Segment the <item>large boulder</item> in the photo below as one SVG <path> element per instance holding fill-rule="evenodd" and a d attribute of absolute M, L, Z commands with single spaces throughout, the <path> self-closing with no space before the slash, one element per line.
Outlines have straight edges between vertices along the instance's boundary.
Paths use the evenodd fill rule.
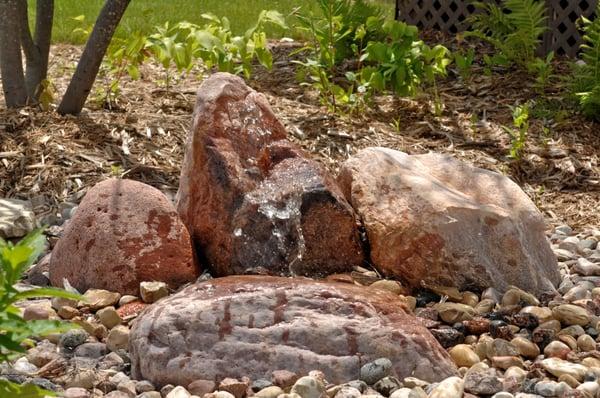
<path fill-rule="evenodd" d="M 163 281 L 173 288 L 196 279 L 200 271 L 194 255 L 189 233 L 168 198 L 158 190 L 145 184 L 131 180 L 109 179 L 96 185 L 88 191 L 53 251 L 50 262 L 50 278 L 53 285 L 63 287 L 63 279 L 67 279 L 72 286 L 82 292 L 90 288 L 104 289 L 125 294 L 139 295 L 139 283 L 143 281 Z"/>
<path fill-rule="evenodd" d="M 399 278 L 414 287 L 420 287 L 423 283 L 432 285 L 455 286 L 460 289 L 481 290 L 491 286 L 503 291 L 511 284 L 536 294 L 551 290 L 560 280 L 556 259 L 545 237 L 543 216 L 519 186 L 506 177 L 497 173 L 473 167 L 444 154 L 411 155 L 385 148 L 367 148 L 343 164 L 338 180 L 346 196 L 362 219 L 369 240 L 373 265 L 385 275 Z"/>
<path fill-rule="evenodd" d="M 310 159 L 298 148 L 287 141 L 284 127 L 276 118 L 264 96 L 251 89 L 239 77 L 219 72 L 203 82 L 198 93 L 193 125 L 184 159 L 178 194 L 177 209 L 190 231 L 194 241 L 217 276 L 256 273 L 261 274 L 318 276 L 351 270 L 352 266 L 362 264 L 363 256 L 354 211 L 343 196 L 336 182 L 321 165 Z"/>
<path fill-rule="evenodd" d="M 303 374 L 315 369 L 322 370 L 330 382 L 339 383 L 357 378 L 361 365 L 381 357 L 389 358 L 398 377 L 412 376 L 434 382 L 455 374 L 456 369 L 451 359 L 429 332 L 410 314 L 406 312 L 399 297 L 388 292 L 347 284 L 265 276 L 231 276 L 194 284 L 148 308 L 134 322 L 130 336 L 130 350 L 133 378 L 148 380 L 158 386 L 169 384 L 185 386 L 198 379 L 218 381 L 226 377 L 258 379 L 269 378 L 272 371 L 282 369 Z"/>

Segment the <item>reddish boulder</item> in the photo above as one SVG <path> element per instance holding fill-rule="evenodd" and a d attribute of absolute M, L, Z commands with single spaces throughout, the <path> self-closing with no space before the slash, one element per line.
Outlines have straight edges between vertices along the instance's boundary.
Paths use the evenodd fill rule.
<path fill-rule="evenodd" d="M 96 185 L 88 191 L 53 251 L 50 262 L 50 280 L 54 286 L 63 286 L 63 278 L 82 293 L 91 288 L 104 289 L 125 294 L 139 295 L 139 283 L 143 281 L 164 281 L 172 288 L 195 280 L 200 272 L 195 259 L 189 234 L 168 198 L 158 190 L 145 184 L 131 180 L 109 179 Z"/>
<path fill-rule="evenodd" d="M 473 167 L 442 154 L 411 155 L 385 148 L 367 148 L 344 163 L 338 180 L 346 196 L 363 221 L 370 245 L 372 264 L 385 275 L 399 278 L 413 287 L 420 287 L 422 283 L 456 287 L 460 290 L 482 290 L 491 286 L 503 291 L 511 284 L 538 295 L 552 290 L 560 280 L 556 259 L 546 239 L 543 216 L 519 186 L 506 177 L 493 172 Z"/>
<path fill-rule="evenodd" d="M 149 307 L 134 322 L 130 336 L 130 350 L 133 378 L 149 380 L 159 387 L 166 384 L 185 385 L 199 379 L 219 381 L 226 377 L 240 378 L 246 376 L 253 380 L 267 378 L 274 370 L 285 369 L 300 375 L 316 369 L 324 372 L 327 380 L 333 383 L 345 382 L 356 378 L 362 365 L 377 358 L 386 357 L 392 361 L 395 375 L 401 379 L 410 376 L 433 382 L 441 380 L 456 373 L 456 368 L 445 351 L 427 330 L 416 321 L 415 317 L 407 312 L 398 296 L 387 292 L 343 283 L 317 282 L 302 278 L 295 279 L 259 276 L 234 276 L 197 283 Z"/>
<path fill-rule="evenodd" d="M 191 232 L 194 241 L 217 275 L 256 273 L 262 274 L 318 276 L 351 270 L 352 266 L 362 264 L 363 258 L 354 211 L 343 196 L 336 182 L 320 164 L 307 158 L 303 151 L 286 140 L 286 133 L 282 124 L 277 120 L 264 96 L 251 89 L 239 77 L 218 72 L 204 81 L 198 93 L 193 126 L 183 164 L 177 203 L 177 209 Z"/>

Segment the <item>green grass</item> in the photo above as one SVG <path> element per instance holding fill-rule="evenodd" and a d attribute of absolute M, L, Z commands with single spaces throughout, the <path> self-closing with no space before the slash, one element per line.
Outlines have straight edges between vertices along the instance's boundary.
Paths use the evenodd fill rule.
<path fill-rule="evenodd" d="M 202 23 L 201 14 L 209 12 L 221 16 L 226 16 L 230 19 L 234 33 L 239 34 L 252 26 L 261 10 L 266 9 L 275 9 L 288 16 L 297 6 L 303 9 L 315 9 L 315 0 L 237 0 L 233 1 L 221 0 L 132 0 L 122 20 L 116 36 L 125 37 L 132 32 L 139 31 L 149 33 L 154 26 L 161 25 L 167 22 L 175 23 L 183 20 L 195 23 Z M 82 43 L 82 35 L 73 33 L 74 29 L 93 24 L 105 0 L 55 0 L 55 20 L 53 32 L 53 43 Z M 388 15 L 393 16 L 394 0 L 374 0 L 390 10 Z M 271 31 L 271 35 L 281 37 L 285 32 Z M 73 18 L 84 15 L 85 19 L 83 23 Z M 31 14 L 34 8 L 34 2 L 29 2 Z"/>

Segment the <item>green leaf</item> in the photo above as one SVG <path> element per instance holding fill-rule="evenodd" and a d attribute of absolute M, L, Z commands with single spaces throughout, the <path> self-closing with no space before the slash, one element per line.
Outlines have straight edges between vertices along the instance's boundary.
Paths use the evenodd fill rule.
<path fill-rule="evenodd" d="M 0 397 L 13 398 L 37 398 L 52 397 L 56 396 L 56 393 L 50 391 L 44 390 L 32 384 L 28 384 L 20 385 L 13 383 L 7 380 L 0 379 Z"/>
<path fill-rule="evenodd" d="M 58 297 L 71 299 L 78 300 L 82 300 L 85 298 L 81 295 L 72 293 L 61 289 L 53 288 L 37 288 L 17 293 L 14 297 L 15 301 L 27 299 L 31 298 L 48 297 Z"/>

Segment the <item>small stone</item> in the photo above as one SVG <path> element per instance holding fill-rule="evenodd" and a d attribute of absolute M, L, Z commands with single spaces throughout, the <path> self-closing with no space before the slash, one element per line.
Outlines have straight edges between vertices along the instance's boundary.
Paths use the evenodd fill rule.
<path fill-rule="evenodd" d="M 357 398 L 361 397 L 361 393 L 358 389 L 351 387 L 347 386 L 343 386 L 335 393 L 334 398 Z"/>
<path fill-rule="evenodd" d="M 490 322 L 489 320 L 481 317 L 477 317 L 470 320 L 463 321 L 463 325 L 465 326 L 466 330 L 469 334 L 476 335 L 480 335 L 489 332 Z"/>
<path fill-rule="evenodd" d="M 490 299 L 482 299 L 473 309 L 477 315 L 484 315 L 490 313 L 494 308 L 496 304 L 496 302 Z"/>
<path fill-rule="evenodd" d="M 557 358 L 566 359 L 567 355 L 571 352 L 571 349 L 565 344 L 559 341 L 552 341 L 545 347 L 544 351 L 544 355 L 549 358 L 555 357 Z"/>
<path fill-rule="evenodd" d="M 161 388 L 160 393 L 162 397 L 162 398 L 166 398 L 169 393 L 176 387 L 170 384 L 166 384 L 168 385 L 165 385 Z"/>
<path fill-rule="evenodd" d="M 29 362 L 38 367 L 42 367 L 53 360 L 54 360 L 60 357 L 57 351 L 57 346 L 53 344 L 46 340 L 44 340 L 29 350 L 26 357 Z"/>
<path fill-rule="evenodd" d="M 439 343 L 445 348 L 449 348 L 459 344 L 463 343 L 465 338 L 464 334 L 453 328 L 443 327 L 445 328 L 441 328 L 431 329 L 429 330 Z"/>
<path fill-rule="evenodd" d="M 81 315 L 80 311 L 76 308 L 69 306 L 66 305 L 61 307 L 58 311 L 58 315 L 63 319 L 65 319 L 69 320 Z"/>
<path fill-rule="evenodd" d="M 290 392 L 290 393 L 294 394 L 298 394 L 301 398 L 321 398 L 325 392 L 325 388 L 320 381 L 313 377 L 309 376 L 304 376 L 297 380 L 294 384 Z M 361 373 L 362 375 L 362 368 Z"/>
<path fill-rule="evenodd" d="M 90 369 L 83 369 L 75 372 L 69 375 L 65 383 L 65 387 L 68 388 L 77 387 L 89 390 L 93 387 L 96 379 L 96 375 L 94 371 Z"/>
<path fill-rule="evenodd" d="M 497 338 L 492 341 L 492 343 L 489 348 L 489 356 L 517 356 L 520 354 L 518 349 L 508 341 L 501 339 Z"/>
<path fill-rule="evenodd" d="M 280 387 L 276 386 L 270 386 L 262 389 L 255 394 L 255 397 L 260 398 L 276 398 L 280 395 L 285 393 L 284 392 Z"/>
<path fill-rule="evenodd" d="M 558 379 L 559 382 L 564 382 L 572 388 L 576 388 L 576 387 L 581 384 L 572 376 L 568 374 L 562 374 Z"/>
<path fill-rule="evenodd" d="M 527 376 L 527 371 L 519 367 L 515 366 L 511 367 L 509 367 L 504 373 L 505 380 L 507 378 L 513 378 L 519 383 L 521 383 Z"/>
<path fill-rule="evenodd" d="M 392 293 L 398 295 L 404 293 L 404 290 L 400 284 L 396 281 L 391 280 L 387 280 L 383 279 L 385 280 L 379 280 L 369 285 L 369 287 L 375 289 L 384 290 Z"/>
<path fill-rule="evenodd" d="M 465 344 L 459 344 L 450 349 L 449 354 L 455 363 L 459 367 L 470 367 L 479 362 L 480 362 L 479 356 L 473 351 L 471 347 Z"/>
<path fill-rule="evenodd" d="M 116 305 L 121 297 L 120 293 L 99 289 L 88 289 L 85 293 L 83 303 L 88 306 L 93 310 L 97 310 L 105 307 L 112 306 Z"/>
<path fill-rule="evenodd" d="M 464 383 L 462 379 L 458 377 L 451 377 L 444 380 L 435 386 L 430 392 L 428 396 L 430 398 L 462 398 L 464 390 Z"/>
<path fill-rule="evenodd" d="M 273 385 L 277 386 L 285 390 L 293 385 L 300 377 L 295 373 L 287 370 L 277 370 L 272 372 L 272 378 L 271 378 Z"/>
<path fill-rule="evenodd" d="M 91 358 L 100 358 L 107 354 L 108 350 L 106 344 L 98 342 L 91 342 L 89 343 L 85 343 L 80 345 L 76 348 L 74 352 L 74 356 L 80 357 Z"/>
<path fill-rule="evenodd" d="M 385 358 L 379 358 L 362 366 L 360 370 L 360 379 L 369 385 L 373 385 L 378 381 L 390 374 L 392 367 L 392 363 L 389 359 Z"/>
<path fill-rule="evenodd" d="M 123 321 L 113 306 L 108 306 L 98 311 L 96 315 L 97 315 L 99 320 L 101 324 L 105 326 L 106 328 L 111 329 L 115 326 L 120 324 Z"/>
<path fill-rule="evenodd" d="M 127 327 L 123 325 L 119 325 L 110 330 L 107 338 L 106 345 L 110 351 L 115 351 L 121 349 L 128 349 L 129 335 L 130 331 Z"/>
<path fill-rule="evenodd" d="M 565 383 L 559 383 L 552 381 L 540 381 L 535 386 L 535 392 L 540 395 L 546 397 L 563 397 L 567 389 L 571 388 Z"/>
<path fill-rule="evenodd" d="M 123 381 L 117 385 L 117 390 L 122 392 L 126 394 L 131 397 L 135 397 L 137 395 L 136 392 L 136 382 L 131 380 L 126 380 L 128 381 Z"/>
<path fill-rule="evenodd" d="M 584 393 L 584 396 L 593 397 L 597 397 L 599 392 L 600 386 L 597 382 L 593 381 L 595 382 L 585 382 L 580 385 L 576 387 L 576 390 L 581 392 Z"/>
<path fill-rule="evenodd" d="M 578 381 L 582 381 L 588 370 L 587 367 L 582 365 L 568 362 L 559 358 L 548 358 L 541 361 L 541 364 L 544 369 L 556 377 L 560 377 L 564 374 L 567 374 L 573 377 Z"/>
<path fill-rule="evenodd" d="M 573 271 L 581 275 L 586 276 L 600 276 L 600 265 L 593 263 L 585 258 L 582 257 L 577 259 L 577 261 L 573 267 Z"/>
<path fill-rule="evenodd" d="M 493 367 L 503 369 L 507 369 L 514 366 L 522 368 L 525 366 L 521 358 L 514 356 L 504 356 L 502 357 L 492 357 L 492 363 Z"/>
<path fill-rule="evenodd" d="M 528 329 L 532 330 L 539 325 L 539 320 L 535 315 L 528 313 L 520 312 L 512 316 L 512 324 L 524 329 Z"/>
<path fill-rule="evenodd" d="M 15 362 L 12 366 L 12 371 L 16 372 L 17 374 L 30 375 L 34 374 L 38 371 L 38 367 L 29 362 L 26 357 L 22 357 L 16 361 Z"/>
<path fill-rule="evenodd" d="M 565 325 L 576 325 L 585 326 L 589 324 L 590 320 L 590 316 L 586 309 L 580 307 L 572 304 L 564 304 L 556 306 L 552 310 L 554 318 L 560 322 Z"/>
<path fill-rule="evenodd" d="M 596 343 L 594 339 L 590 336 L 586 334 L 582 335 L 577 338 L 577 345 L 580 350 L 584 352 L 587 352 L 596 350 Z"/>
<path fill-rule="evenodd" d="M 470 393 L 481 395 L 491 395 L 501 391 L 503 387 L 502 382 L 496 375 L 496 370 L 492 368 L 484 369 L 477 369 L 477 367 L 472 367 L 466 374 L 464 378 L 464 390 Z"/>
<path fill-rule="evenodd" d="M 514 398 L 514 395 L 510 393 L 506 392 L 498 392 L 491 397 L 494 398 Z"/>
<path fill-rule="evenodd" d="M 240 381 L 236 379 L 232 378 L 225 378 L 220 382 L 218 389 L 222 391 L 226 391 L 232 394 L 236 398 L 242 398 L 246 396 L 246 393 L 249 387 L 249 383 L 247 382 Z"/>
<path fill-rule="evenodd" d="M 392 376 L 387 376 L 376 382 L 373 386 L 375 390 L 384 396 L 388 396 L 395 390 L 401 387 L 401 384 L 399 380 Z"/>
<path fill-rule="evenodd" d="M 528 306 L 521 309 L 520 313 L 530 314 L 535 316 L 538 320 L 539 324 L 553 319 L 552 310 L 546 307 L 532 306 Z"/>
<path fill-rule="evenodd" d="M 140 294 L 143 301 L 148 304 L 153 303 L 164 297 L 168 296 L 169 293 L 167 285 L 165 282 L 140 282 Z"/>
<path fill-rule="evenodd" d="M 23 319 L 27 321 L 34 320 L 46 320 L 50 319 L 52 315 L 56 315 L 50 304 L 40 303 L 42 304 L 31 304 L 27 306 L 24 310 L 23 315 Z"/>
<path fill-rule="evenodd" d="M 81 329 L 73 329 L 63 333 L 59 341 L 59 347 L 71 350 L 79 346 L 84 343 L 88 339 L 89 335 L 85 330 Z"/>
<path fill-rule="evenodd" d="M 520 355 L 526 358 L 533 359 L 537 357 L 540 353 L 540 349 L 536 344 L 529 340 L 523 337 L 516 337 L 511 340 L 511 344 L 516 347 Z"/>
<path fill-rule="evenodd" d="M 149 392 L 145 392 L 137 396 L 136 398 L 162 398 L 162 396 L 160 392 L 155 391 L 151 391 Z"/>
<path fill-rule="evenodd" d="M 196 380 L 188 385 L 187 389 L 191 394 L 196 395 L 202 397 L 206 394 L 214 392 L 216 388 L 216 383 L 211 380 L 205 380 L 199 379 L 201 380 Z"/>
<path fill-rule="evenodd" d="M 569 236 L 573 234 L 573 231 L 571 227 L 567 225 L 562 225 L 555 228 L 555 233 L 561 234 L 567 236 Z"/>
<path fill-rule="evenodd" d="M 435 307 L 438 311 L 439 317 L 445 322 L 449 324 L 454 324 L 454 323 L 472 319 L 475 315 L 475 310 L 471 307 L 467 305 L 458 303 L 445 302 L 436 305 Z"/>
<path fill-rule="evenodd" d="M 77 387 L 73 387 L 65 390 L 64 394 L 64 398 L 89 398 L 90 396 L 89 392 L 86 389 Z"/>
<path fill-rule="evenodd" d="M 135 389 L 138 394 L 140 394 L 146 392 L 154 391 L 155 390 L 155 386 L 150 382 L 146 380 L 144 380 L 136 382 Z"/>
<path fill-rule="evenodd" d="M 176 386 L 178 387 L 173 388 L 166 396 L 165 398 L 189 398 L 192 396 L 191 395 L 185 388 L 181 386 Z"/>
<path fill-rule="evenodd" d="M 479 296 L 472 292 L 466 291 L 462 293 L 462 298 L 460 301 L 460 303 L 467 305 L 471 307 L 475 307 L 479 302 Z"/>
<path fill-rule="evenodd" d="M 139 300 L 140 299 L 136 296 L 130 295 L 124 295 L 119 299 L 118 303 L 119 307 Z"/>
<path fill-rule="evenodd" d="M 585 334 L 585 330 L 581 326 L 577 325 L 573 325 L 562 329 L 558 334 L 560 336 L 566 335 L 574 337 L 575 339 Z"/>
<path fill-rule="evenodd" d="M 265 379 L 256 379 L 258 380 L 254 380 L 251 384 L 251 387 L 252 391 L 256 393 L 257 392 L 273 385 L 274 384 L 270 381 Z"/>
<path fill-rule="evenodd" d="M 110 392 L 103 397 L 105 398 L 133 398 L 129 394 L 121 391 L 116 390 L 111 392 Z"/>
<path fill-rule="evenodd" d="M 495 338 L 500 338 L 506 340 L 511 340 L 513 336 L 513 332 L 507 323 L 503 321 L 499 320 L 495 320 L 490 322 L 490 335 Z"/>

